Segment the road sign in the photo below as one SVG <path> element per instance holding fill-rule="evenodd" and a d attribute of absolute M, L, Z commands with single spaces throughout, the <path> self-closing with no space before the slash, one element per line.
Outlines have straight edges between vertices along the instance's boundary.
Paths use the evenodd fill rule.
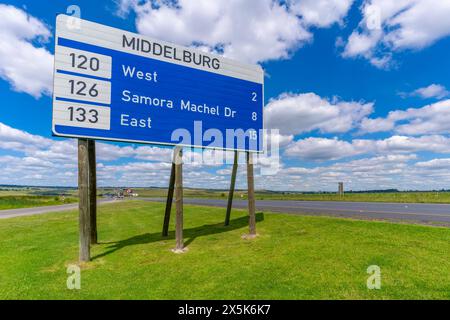
<path fill-rule="evenodd" d="M 53 98 L 53 135 L 60 136 L 171 145 L 179 145 L 258 152 L 263 150 L 263 89 L 264 73 L 260 66 L 240 63 L 219 56 L 153 39 L 148 37 L 65 15 L 58 15 L 56 23 L 54 89 Z"/>

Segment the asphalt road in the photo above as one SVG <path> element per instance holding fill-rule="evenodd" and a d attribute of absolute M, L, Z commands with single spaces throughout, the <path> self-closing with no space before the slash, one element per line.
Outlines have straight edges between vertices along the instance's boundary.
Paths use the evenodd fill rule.
<path fill-rule="evenodd" d="M 280 212 L 296 214 L 323 215 L 362 219 L 403 221 L 450 225 L 450 204 L 424 204 L 402 203 L 351 202 L 315 201 L 263 200 L 257 200 L 256 203 L 257 210 L 262 211 Z M 199 199 L 183 198 L 184 204 L 190 204 L 211 206 L 226 207 L 226 200 L 206 199 Z M 233 200 L 233 208 L 247 208 L 247 200 Z M 141 198 L 141 200 L 154 201 L 165 201 L 165 199 L 159 199 Z"/>
<path fill-rule="evenodd" d="M 73 204 L 58 205 L 50 206 L 46 206 L 27 208 L 0 210 L 0 219 L 16 217 L 21 216 L 26 216 L 46 213 L 53 212 L 57 212 L 78 209 L 78 203 L 71 203 Z M 98 200 L 98 204 L 106 203 L 116 201 L 114 200 L 101 199 L 103 200 Z"/>
<path fill-rule="evenodd" d="M 321 215 L 363 219 L 400 221 L 450 225 L 450 204 L 420 204 L 360 202 L 305 201 L 268 200 L 257 200 L 256 203 L 257 210 L 262 211 L 279 212 L 296 214 Z M 73 204 L 28 208 L 5 210 L 0 210 L 0 219 L 7 218 L 70 210 L 75 210 L 78 206 L 77 202 Z M 185 198 L 183 203 L 188 204 L 209 206 L 226 207 L 226 200 L 212 199 L 199 199 Z M 233 201 L 233 208 L 247 208 L 247 201 L 237 199 Z M 139 200 L 165 202 L 165 198 L 139 198 Z M 101 199 L 99 203 L 113 202 L 118 200 L 113 200 Z"/>

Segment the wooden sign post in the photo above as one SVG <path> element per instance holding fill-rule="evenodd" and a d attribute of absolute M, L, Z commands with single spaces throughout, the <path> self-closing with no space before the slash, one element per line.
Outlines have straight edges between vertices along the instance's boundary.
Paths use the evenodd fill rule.
<path fill-rule="evenodd" d="M 173 158 L 171 170 L 170 177 L 168 192 L 166 203 L 164 219 L 163 226 L 162 235 L 163 237 L 167 237 L 168 235 L 170 219 L 174 191 L 175 183 L 175 159 L 174 160 Z M 174 153 L 174 158 L 175 158 L 175 151 Z"/>
<path fill-rule="evenodd" d="M 230 187 L 228 198 L 227 209 L 226 214 L 225 221 L 224 225 L 227 226 L 229 225 L 231 213 L 233 199 L 235 187 L 236 177 L 238 166 L 238 151 L 234 151 L 234 161 L 232 171 Z"/>
<path fill-rule="evenodd" d="M 90 226 L 89 203 L 89 164 L 88 139 L 78 139 L 78 179 L 79 201 L 79 258 L 80 262 L 86 262 L 90 260 Z"/>
<path fill-rule="evenodd" d="M 90 244 L 97 244 L 97 227 L 96 182 L 96 168 L 95 145 L 95 141 L 88 139 L 78 139 L 78 178 L 79 200 L 79 258 L 80 262 L 85 262 L 90 261 Z"/>
<path fill-rule="evenodd" d="M 176 146 L 174 150 L 171 172 L 165 211 L 162 234 L 163 237 L 168 236 L 172 203 L 174 194 L 175 192 L 176 215 L 175 227 L 176 247 L 172 251 L 176 253 L 183 253 L 188 249 L 184 247 L 183 232 L 183 189 L 182 158 L 182 147 Z"/>
<path fill-rule="evenodd" d="M 182 147 L 176 147 L 174 151 L 175 155 L 174 157 L 175 163 L 175 192 L 176 214 L 176 227 L 175 225 L 176 246 L 173 250 L 173 252 L 178 253 L 182 253 L 186 251 L 186 248 L 184 248 L 183 231 L 183 190 L 182 159 Z"/>
<path fill-rule="evenodd" d="M 256 231 L 256 222 L 255 205 L 254 184 L 253 161 L 253 154 L 249 152 L 246 153 L 247 163 L 247 173 L 248 195 L 248 200 L 249 222 L 249 234 L 244 237 L 246 238 L 253 238 L 257 236 Z"/>
<path fill-rule="evenodd" d="M 251 152 L 246 152 L 247 174 L 248 196 L 249 225 L 249 234 L 244 235 L 243 238 L 249 239 L 253 238 L 257 236 L 256 229 L 256 211 L 254 185 L 253 155 Z M 231 181 L 228 199 L 226 216 L 225 219 L 225 226 L 229 225 L 235 186 L 238 164 L 238 151 L 235 151 L 234 160 L 231 177 Z"/>
<path fill-rule="evenodd" d="M 171 211 L 172 205 L 175 186 L 176 164 L 181 149 L 181 147 L 175 147 L 173 153 L 171 170 L 169 184 L 167 197 L 166 202 L 165 212 L 163 226 L 162 235 L 163 237 L 167 237 L 168 235 L 170 220 Z"/>
<path fill-rule="evenodd" d="M 90 227 L 90 240 L 91 244 L 97 244 L 98 240 L 97 233 L 97 193 L 96 164 L 96 153 L 95 140 L 89 139 L 88 143 L 89 177 L 89 205 Z"/>

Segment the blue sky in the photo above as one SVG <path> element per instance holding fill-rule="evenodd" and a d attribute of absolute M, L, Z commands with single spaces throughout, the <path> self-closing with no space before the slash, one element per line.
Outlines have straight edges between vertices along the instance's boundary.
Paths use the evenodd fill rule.
<path fill-rule="evenodd" d="M 266 127 L 281 130 L 280 169 L 274 174 L 256 179 L 257 187 L 278 190 L 336 190 L 338 181 L 345 181 L 346 188 L 356 190 L 390 188 L 423 190 L 449 188 L 450 150 L 450 60 L 447 55 L 450 50 L 450 0 L 404 0 L 393 2 L 386 0 L 292 0 L 280 2 L 268 0 L 224 1 L 191 0 L 167 1 L 8 1 L 0 3 L 0 40 L 7 45 L 0 49 L 0 89 L 2 105 L 0 115 L 0 184 L 76 185 L 76 155 L 75 140 L 51 138 L 51 79 L 55 16 L 75 4 L 80 8 L 82 18 L 184 45 L 199 45 L 211 51 L 221 45 L 224 55 L 247 62 L 260 63 L 265 71 Z M 164 186 L 168 179 L 170 149 L 143 145 L 99 143 L 99 182 L 103 185 Z M 227 188 L 229 177 L 229 166 L 194 164 L 186 165 L 186 185 Z M 243 170 L 237 186 L 245 187 L 245 175 Z M 263 158 L 259 165 L 263 167 L 275 159 Z"/>

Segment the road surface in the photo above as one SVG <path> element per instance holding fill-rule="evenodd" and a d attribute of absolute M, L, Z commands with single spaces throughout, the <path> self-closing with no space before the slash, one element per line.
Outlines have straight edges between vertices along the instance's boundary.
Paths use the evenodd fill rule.
<path fill-rule="evenodd" d="M 50 206 L 46 206 L 27 208 L 0 210 L 0 219 L 16 217 L 21 216 L 26 216 L 46 213 L 53 212 L 57 212 L 78 209 L 78 203 L 70 203 L 72 204 L 58 205 Z M 98 204 L 106 203 L 116 201 L 112 200 L 103 199 L 98 201 Z"/>
<path fill-rule="evenodd" d="M 343 202 L 321 201 L 260 200 L 256 200 L 256 204 L 257 210 L 264 211 L 314 215 L 323 215 L 353 218 L 379 220 L 386 220 L 428 223 L 446 225 L 450 225 L 450 204 L 434 204 L 390 203 L 362 202 Z M 78 207 L 77 203 L 63 205 L 5 210 L 0 210 L 0 219 L 7 218 L 70 210 L 74 210 Z M 226 207 L 226 200 L 214 199 L 200 199 L 184 198 L 184 203 L 188 204 L 223 207 Z M 247 201 L 237 199 L 233 201 L 233 208 L 247 208 Z M 139 200 L 165 202 L 165 198 L 139 198 Z M 98 202 L 103 203 L 118 201 L 103 199 Z"/>
<path fill-rule="evenodd" d="M 280 212 L 297 214 L 320 215 L 329 215 L 333 216 L 364 219 L 381 220 L 408 221 L 414 222 L 450 225 L 450 204 L 424 204 L 402 203 L 353 202 L 313 201 L 268 200 L 257 200 L 256 203 L 257 210 L 263 211 Z M 199 199 L 183 198 L 184 204 L 190 204 L 211 206 L 226 207 L 226 200 L 210 199 Z M 247 200 L 233 200 L 233 208 L 247 208 Z M 141 200 L 152 201 L 166 201 L 161 198 L 156 199 L 146 198 L 141 198 Z"/>

